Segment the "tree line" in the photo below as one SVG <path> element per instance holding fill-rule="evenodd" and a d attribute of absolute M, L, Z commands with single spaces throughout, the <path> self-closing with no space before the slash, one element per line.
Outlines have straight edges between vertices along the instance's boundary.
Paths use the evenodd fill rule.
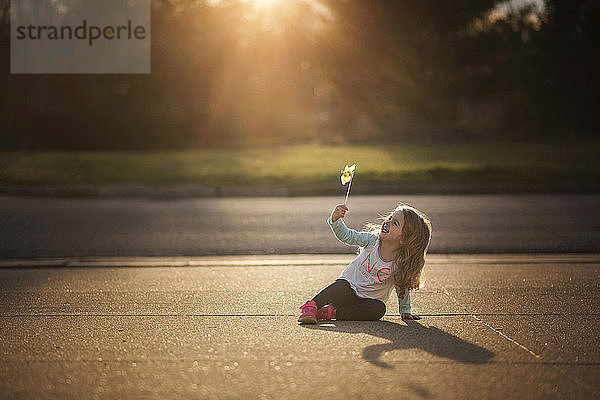
<path fill-rule="evenodd" d="M 600 2 L 596 0 L 552 0 L 515 7 L 499 0 L 411 1 L 359 0 L 275 1 L 268 5 L 253 1 L 151 0 L 151 74 L 10 74 L 9 0 L 0 0 L 0 36 L 2 87 L 0 98 L 2 124 L 1 149 L 179 149 L 218 146 L 246 146 L 270 144 L 327 143 L 410 140 L 419 141 L 488 139 L 595 138 L 600 122 L 598 110 L 600 58 Z"/>

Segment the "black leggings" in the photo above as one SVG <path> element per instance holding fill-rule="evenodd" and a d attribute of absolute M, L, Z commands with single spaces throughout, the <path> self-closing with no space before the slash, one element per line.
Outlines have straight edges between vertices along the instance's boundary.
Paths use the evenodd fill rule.
<path fill-rule="evenodd" d="M 343 279 L 338 279 L 331 284 L 320 291 L 312 300 L 316 302 L 318 309 L 328 304 L 336 307 L 336 320 L 378 320 L 385 314 L 386 310 L 385 303 L 377 299 L 363 298 L 358 297 L 347 281 Z"/>

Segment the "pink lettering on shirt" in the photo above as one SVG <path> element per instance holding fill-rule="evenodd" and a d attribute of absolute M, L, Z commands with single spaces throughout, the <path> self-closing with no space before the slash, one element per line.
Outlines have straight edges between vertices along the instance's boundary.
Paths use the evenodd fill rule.
<path fill-rule="evenodd" d="M 361 264 L 361 266 L 364 266 L 364 263 L 367 262 L 367 265 L 370 266 L 370 257 L 371 253 L 369 252 Z"/>
<path fill-rule="evenodd" d="M 361 264 L 361 266 L 364 266 L 364 263 L 367 262 L 367 270 L 370 274 L 372 272 L 378 261 L 375 261 L 371 266 L 371 253 L 369 252 Z"/>
<path fill-rule="evenodd" d="M 391 271 L 390 268 L 382 268 L 378 271 L 377 272 L 377 277 L 380 282 L 382 282 L 386 279 L 391 275 Z"/>

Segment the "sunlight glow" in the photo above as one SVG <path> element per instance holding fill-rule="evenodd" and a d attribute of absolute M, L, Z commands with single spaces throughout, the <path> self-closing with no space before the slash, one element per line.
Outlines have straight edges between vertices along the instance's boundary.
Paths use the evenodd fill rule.
<path fill-rule="evenodd" d="M 273 6 L 281 0 L 252 0 L 257 6 L 262 7 L 269 7 Z"/>
<path fill-rule="evenodd" d="M 321 110 L 327 102 L 327 83 L 306 56 L 313 40 L 321 35 L 327 22 L 334 20 L 328 7 L 319 0 L 204 0 L 212 9 L 216 23 L 211 29 L 228 31 L 227 39 L 220 42 L 223 57 L 215 68 L 216 73 L 211 85 L 211 106 L 205 129 L 209 131 L 219 131 L 226 135 L 236 133 L 231 138 L 238 143 L 244 142 L 251 135 L 255 135 L 262 144 L 274 143 L 283 138 L 300 142 L 304 138 L 312 138 L 318 128 L 330 120 L 328 108 Z M 318 79 L 318 85 L 313 83 L 313 79 Z"/>

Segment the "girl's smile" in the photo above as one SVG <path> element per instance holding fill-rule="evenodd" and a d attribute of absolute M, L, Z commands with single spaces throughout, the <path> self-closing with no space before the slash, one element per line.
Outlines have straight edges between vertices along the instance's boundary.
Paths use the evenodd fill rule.
<path fill-rule="evenodd" d="M 380 235 L 379 235 L 382 240 L 390 241 L 395 242 L 399 242 L 401 237 L 404 221 L 404 217 L 403 213 L 400 209 L 399 211 L 397 211 L 385 221 L 383 222 Z"/>

